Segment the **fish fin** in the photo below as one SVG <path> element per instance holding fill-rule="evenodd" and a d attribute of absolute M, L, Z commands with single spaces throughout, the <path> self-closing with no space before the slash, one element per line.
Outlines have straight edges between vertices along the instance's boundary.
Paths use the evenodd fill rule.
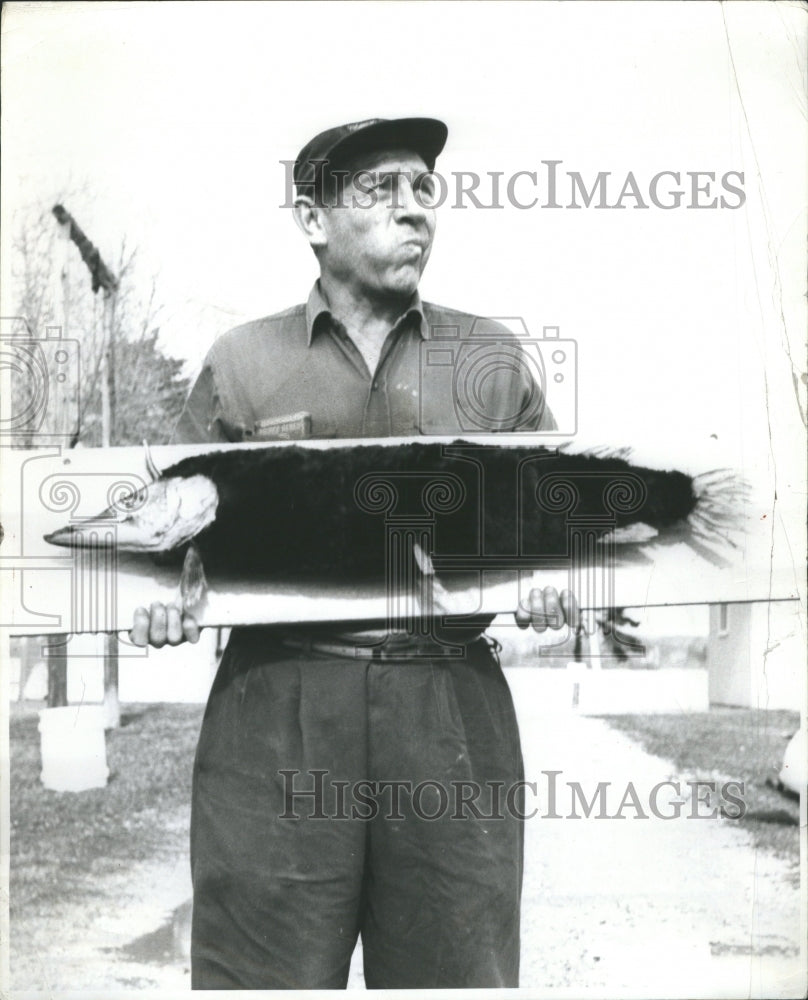
<path fill-rule="evenodd" d="M 614 528 L 601 538 L 601 542 L 610 541 L 615 544 L 642 544 L 651 540 L 659 535 L 659 531 L 655 528 L 642 522 L 635 522 L 625 526 Z"/>
<path fill-rule="evenodd" d="M 421 608 L 425 610 L 428 615 L 444 616 L 452 613 L 449 608 L 449 596 L 448 592 L 436 575 L 431 555 L 422 548 L 416 541 L 413 545 L 413 553 L 418 570 L 417 592 Z"/>
<path fill-rule="evenodd" d="M 621 447 L 614 447 L 603 444 L 589 447 L 582 451 L 576 453 L 583 457 L 595 458 L 604 460 L 613 459 L 617 459 L 623 461 L 629 461 L 633 453 L 633 449 L 629 446 Z M 557 448 L 561 452 L 569 452 L 575 442 L 565 442 Z"/>
<path fill-rule="evenodd" d="M 145 461 L 147 470 L 151 480 L 155 482 L 161 478 L 162 474 L 160 470 L 157 466 L 151 453 L 148 441 L 144 438 L 143 443 L 145 454 Z"/>
<path fill-rule="evenodd" d="M 204 604 L 207 597 L 207 582 L 200 553 L 196 545 L 192 542 L 188 547 L 185 555 L 180 582 L 180 601 L 183 612 L 195 613 Z"/>
<path fill-rule="evenodd" d="M 416 541 L 413 545 L 413 553 L 420 573 L 424 576 L 434 576 L 435 572 L 431 557 Z"/>
<path fill-rule="evenodd" d="M 729 565 L 726 555 L 728 549 L 738 549 L 741 545 L 747 508 L 751 497 L 751 489 L 748 483 L 731 470 L 716 469 L 693 478 L 693 489 L 696 499 L 696 504 L 687 521 L 689 532 L 688 544 L 703 557 L 718 565 Z"/>

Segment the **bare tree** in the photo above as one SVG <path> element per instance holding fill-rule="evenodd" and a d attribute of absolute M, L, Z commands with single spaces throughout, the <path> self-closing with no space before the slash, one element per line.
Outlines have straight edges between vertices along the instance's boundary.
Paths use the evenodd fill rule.
<path fill-rule="evenodd" d="M 123 236 L 110 266 L 101 265 L 117 284 L 109 331 L 116 369 L 127 372 L 125 378 L 115 377 L 110 402 L 112 421 L 110 444 L 119 445 L 139 443 L 145 437 L 156 443 L 164 442 L 189 390 L 189 380 L 182 375 L 183 362 L 162 352 L 159 340 L 161 306 L 155 277 L 144 279 L 137 269 L 137 250 L 130 248 Z M 84 249 L 91 262 L 86 267 L 76 251 L 63 311 L 69 316 L 68 338 L 79 342 L 81 369 L 80 384 L 74 387 L 77 397 L 74 413 L 78 415 L 71 442 L 91 446 L 101 445 L 101 386 L 104 346 L 104 308 L 98 291 L 104 288 L 91 248 Z M 51 207 L 33 207 L 17 218 L 12 249 L 15 313 L 25 320 L 32 343 L 44 337 L 46 328 L 57 322 L 60 313 L 53 291 L 57 284 L 56 243 L 58 228 Z M 29 391 L 24 374 L 11 382 L 15 400 Z M 21 430 L 17 443 L 25 446 L 34 443 L 30 435 Z"/>
<path fill-rule="evenodd" d="M 190 384 L 182 374 L 183 362 L 163 354 L 159 344 L 159 305 L 155 278 L 144 284 L 136 268 L 137 254 L 122 237 L 112 268 L 106 265 L 100 253 L 61 203 L 54 207 L 34 206 L 18 218 L 14 232 L 12 270 L 18 325 L 16 347 L 24 363 L 27 351 L 32 358 L 45 340 L 48 327 L 60 327 L 62 335 L 79 343 L 80 378 L 61 392 L 59 414 L 51 399 L 43 423 L 19 427 L 15 443 L 26 448 L 47 440 L 72 445 L 135 444 L 146 438 L 153 443 L 164 442 L 180 411 Z M 50 647 L 48 705 L 54 707 L 67 703 L 65 636 L 55 636 Z M 118 725 L 116 635 L 107 636 L 105 663 L 105 704 L 108 728 Z M 30 373 L 23 362 L 11 380 L 13 413 L 24 412 L 32 389 Z M 68 237 L 76 250 L 74 268 L 65 250 Z M 116 371 L 126 372 L 125 378 L 116 378 Z"/>

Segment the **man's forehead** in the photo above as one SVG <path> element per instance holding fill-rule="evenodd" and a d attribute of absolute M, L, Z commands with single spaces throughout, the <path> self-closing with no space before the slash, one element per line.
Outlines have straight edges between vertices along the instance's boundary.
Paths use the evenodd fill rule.
<path fill-rule="evenodd" d="M 400 148 L 392 148 L 372 151 L 365 151 L 347 159 L 345 162 L 334 168 L 343 171 L 348 171 L 352 176 L 361 172 L 379 173 L 384 172 L 411 172 L 418 173 L 427 171 L 426 163 L 419 154 L 414 151 Z"/>

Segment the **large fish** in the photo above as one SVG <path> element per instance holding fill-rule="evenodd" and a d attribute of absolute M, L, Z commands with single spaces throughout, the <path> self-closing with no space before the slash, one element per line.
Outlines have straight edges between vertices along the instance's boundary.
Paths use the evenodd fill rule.
<path fill-rule="evenodd" d="M 710 556 L 710 544 L 725 534 L 737 490 L 724 472 L 693 478 L 681 472 L 653 470 L 632 465 L 626 452 L 577 453 L 535 446 L 422 443 L 417 441 L 392 445 L 367 444 L 320 449 L 297 446 L 221 450 L 188 457 L 161 473 L 151 469 L 156 481 L 125 498 L 99 516 L 116 520 L 116 545 L 123 552 L 184 554 L 192 542 L 184 574 L 201 574 L 200 559 L 209 573 L 223 571 L 231 575 L 283 579 L 384 580 L 390 528 L 427 529 L 434 568 L 500 564 L 505 568 L 522 560 L 568 558 L 571 524 L 587 530 L 594 538 L 641 548 L 650 541 L 685 541 Z M 80 524 L 66 526 L 45 537 L 53 545 L 87 545 Z"/>

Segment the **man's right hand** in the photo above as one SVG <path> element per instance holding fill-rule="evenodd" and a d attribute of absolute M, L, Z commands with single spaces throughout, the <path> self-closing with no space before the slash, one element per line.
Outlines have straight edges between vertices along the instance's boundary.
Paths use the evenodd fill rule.
<path fill-rule="evenodd" d="M 199 640 L 200 628 L 195 618 L 189 614 L 183 613 L 177 605 L 154 602 L 149 609 L 140 606 L 134 613 L 133 627 L 129 634 L 129 638 L 134 645 L 144 647 L 149 645 L 155 648 L 161 648 L 166 645 L 177 646 L 186 641 L 195 643 Z"/>

